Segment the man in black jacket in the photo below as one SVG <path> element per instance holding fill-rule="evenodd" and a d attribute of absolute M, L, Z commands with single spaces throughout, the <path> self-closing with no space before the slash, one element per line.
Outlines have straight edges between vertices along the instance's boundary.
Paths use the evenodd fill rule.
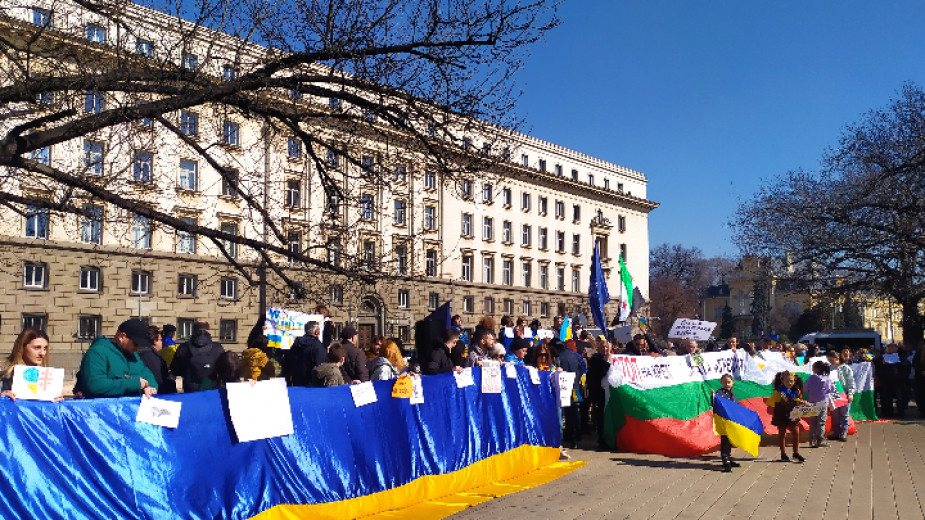
<path fill-rule="evenodd" d="M 283 372 L 289 386 L 312 386 L 311 376 L 313 368 L 326 362 L 327 350 L 319 339 L 322 331 L 321 324 L 315 321 L 309 321 L 305 327 L 305 334 L 295 340 L 291 348 L 285 356 L 283 362 Z"/>
<path fill-rule="evenodd" d="M 147 330 L 151 345 L 138 345 L 135 352 L 154 376 L 157 384 L 159 394 L 167 394 L 176 393 L 176 383 L 174 378 L 170 373 L 166 361 L 161 357 L 160 352 L 163 347 L 163 337 L 158 327 L 152 326 L 148 326 Z"/>
<path fill-rule="evenodd" d="M 581 437 L 580 420 L 580 411 L 578 403 L 573 393 L 571 400 L 571 406 L 564 408 L 563 413 L 565 420 L 565 425 L 563 435 L 563 444 L 569 446 L 574 449 L 578 449 L 578 444 Z M 563 371 L 575 373 L 575 387 L 577 390 L 581 377 L 584 373 L 581 357 L 566 347 L 561 341 L 553 341 L 550 345 L 557 353 L 559 362 L 558 365 Z"/>
<path fill-rule="evenodd" d="M 222 345 L 212 340 L 209 323 L 203 321 L 196 321 L 193 328 L 191 339 L 179 346 L 172 362 L 170 368 L 175 377 L 182 377 L 183 392 L 191 392 L 198 391 L 203 378 L 209 376 L 213 370 L 215 362 L 221 354 L 225 351 Z"/>
<path fill-rule="evenodd" d="M 369 381 L 369 374 L 366 365 L 366 357 L 364 353 L 356 344 L 358 334 L 356 329 L 352 326 L 348 325 L 341 332 L 340 337 L 342 346 L 344 346 L 346 354 L 344 363 L 341 367 L 345 383 L 352 384 Z"/>

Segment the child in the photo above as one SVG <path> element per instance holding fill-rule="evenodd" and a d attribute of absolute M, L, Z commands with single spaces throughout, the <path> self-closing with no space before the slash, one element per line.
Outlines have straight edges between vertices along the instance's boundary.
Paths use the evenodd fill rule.
<path fill-rule="evenodd" d="M 829 350 L 826 354 L 828 360 L 832 367 L 835 367 L 838 379 L 842 386 L 847 396 L 848 403 L 846 405 L 833 409 L 832 416 L 832 434 L 829 440 L 836 440 L 844 442 L 847 440 L 847 432 L 849 424 L 849 415 L 851 403 L 855 392 L 855 383 L 852 369 L 847 365 L 842 363 L 842 359 L 837 351 Z"/>
<path fill-rule="evenodd" d="M 720 438 L 720 451 L 723 467 L 723 472 L 731 472 L 731 467 L 740 467 L 740 464 L 732 460 L 731 455 L 731 451 L 732 445 L 727 436 L 723 435 Z M 716 391 L 715 395 L 721 396 L 734 402 L 738 401 L 733 391 L 734 380 L 731 374 L 728 373 L 721 376 L 721 388 Z"/>
<path fill-rule="evenodd" d="M 829 376 L 830 368 L 829 364 L 820 360 L 812 364 L 813 375 L 808 378 L 805 387 L 807 400 L 820 408 L 820 414 L 811 418 L 810 439 L 810 448 L 829 446 L 825 441 L 825 427 L 830 397 L 836 393 L 836 389 Z"/>
<path fill-rule="evenodd" d="M 315 367 L 312 371 L 312 379 L 315 386 L 322 387 L 340 386 L 345 384 L 340 366 L 344 365 L 346 350 L 340 343 L 335 343 L 330 346 L 327 355 L 326 362 Z"/>
<path fill-rule="evenodd" d="M 802 399 L 802 390 L 803 384 L 800 377 L 788 371 L 776 373 L 773 385 L 775 392 L 767 402 L 768 407 L 773 407 L 772 424 L 778 427 L 779 445 L 781 453 L 781 461 L 787 462 L 791 460 L 786 454 L 785 449 L 786 445 L 785 441 L 786 433 L 790 432 L 793 439 L 793 458 L 800 463 L 806 460 L 798 453 L 800 420 L 791 420 L 790 414 L 793 409 Z"/>

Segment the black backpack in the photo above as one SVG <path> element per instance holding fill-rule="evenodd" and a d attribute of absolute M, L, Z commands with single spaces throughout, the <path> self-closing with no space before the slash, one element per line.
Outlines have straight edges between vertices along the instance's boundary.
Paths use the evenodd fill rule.
<path fill-rule="evenodd" d="M 224 352 L 224 348 L 219 344 L 211 341 L 207 346 L 201 347 L 194 347 L 188 342 L 180 346 L 176 355 L 185 361 L 183 373 L 177 375 L 183 377 L 183 384 L 186 391 L 198 389 L 199 385 L 203 379 L 211 375 L 214 369 L 214 365 L 219 356 Z"/>

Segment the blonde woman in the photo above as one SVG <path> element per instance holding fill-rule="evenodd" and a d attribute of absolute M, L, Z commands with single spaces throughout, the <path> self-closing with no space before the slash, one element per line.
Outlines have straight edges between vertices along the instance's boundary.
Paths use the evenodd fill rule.
<path fill-rule="evenodd" d="M 11 390 L 14 369 L 16 365 L 48 367 L 48 352 L 49 340 L 47 334 L 41 330 L 26 327 L 15 340 L 12 352 L 4 362 L 0 362 L 0 396 L 7 397 L 15 400 L 16 396 Z"/>
<path fill-rule="evenodd" d="M 368 362 L 367 367 L 369 371 L 371 381 L 396 379 L 401 372 L 405 370 L 406 364 L 396 343 L 390 339 L 385 339 L 378 350 L 379 356 Z"/>

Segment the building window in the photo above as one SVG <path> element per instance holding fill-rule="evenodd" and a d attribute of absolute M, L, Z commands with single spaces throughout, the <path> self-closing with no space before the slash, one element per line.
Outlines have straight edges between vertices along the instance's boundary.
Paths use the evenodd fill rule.
<path fill-rule="evenodd" d="M 46 287 L 47 279 L 47 266 L 45 263 L 33 262 L 26 262 L 23 264 L 24 268 L 23 286 L 26 288 L 37 289 L 42 289 Z"/>
<path fill-rule="evenodd" d="M 79 289 L 82 291 L 95 292 L 99 292 L 101 286 L 100 282 L 101 276 L 100 268 L 87 266 L 81 266 L 80 271 Z"/>
<path fill-rule="evenodd" d="M 239 146 L 239 124 L 232 122 L 226 120 L 223 124 L 223 131 L 222 136 L 223 144 L 231 146 Z"/>
<path fill-rule="evenodd" d="M 425 262 L 425 272 L 426 276 L 432 277 L 437 276 L 437 254 L 436 250 L 430 249 L 426 251 Z"/>
<path fill-rule="evenodd" d="M 618 231 L 622 233 L 626 231 L 626 217 L 624 216 L 618 216 Z"/>
<path fill-rule="evenodd" d="M 406 225 L 407 207 L 406 201 L 402 200 L 394 200 L 394 212 L 393 217 L 394 225 L 398 226 L 402 226 Z"/>
<path fill-rule="evenodd" d="M 543 227 L 538 230 L 539 249 L 544 250 L 544 251 L 548 249 L 548 229 Z"/>
<path fill-rule="evenodd" d="M 502 260 L 502 285 L 512 285 L 513 272 L 513 262 L 510 260 Z"/>
<path fill-rule="evenodd" d="M 150 249 L 152 235 L 151 222 L 149 218 L 141 215 L 133 215 L 132 228 L 132 239 L 133 247 L 143 249 Z"/>
<path fill-rule="evenodd" d="M 188 53 L 183 53 L 181 61 L 181 67 L 186 70 L 191 71 L 195 71 L 198 67 L 198 57 L 196 54 Z"/>
<path fill-rule="evenodd" d="M 555 174 L 560 177 L 563 176 L 563 168 L 561 164 L 556 164 L 554 170 L 555 168 Z"/>
<path fill-rule="evenodd" d="M 407 344 L 411 341 L 410 336 L 411 327 L 408 325 L 400 325 L 397 327 L 399 340 L 405 344 Z"/>
<path fill-rule="evenodd" d="M 538 163 L 540 171 L 545 172 L 547 169 L 547 163 L 545 159 L 540 159 Z"/>
<path fill-rule="evenodd" d="M 364 240 L 362 244 L 362 258 L 363 268 L 368 271 L 373 271 L 376 267 L 376 243 L 372 240 Z"/>
<path fill-rule="evenodd" d="M 541 302 L 540 305 L 540 317 L 545 318 L 549 317 L 549 303 L 547 302 Z"/>
<path fill-rule="evenodd" d="M 47 209 L 30 205 L 26 206 L 25 227 L 25 236 L 28 238 L 47 239 L 49 231 L 49 213 Z"/>
<path fill-rule="evenodd" d="M 512 202 L 512 192 L 510 188 L 503 188 L 502 193 L 502 202 L 505 207 L 510 207 Z"/>
<path fill-rule="evenodd" d="M 529 211 L 531 208 L 531 196 L 529 193 L 525 192 L 523 193 L 522 194 L 522 210 L 525 211 Z"/>
<path fill-rule="evenodd" d="M 177 325 L 176 340 L 188 340 L 192 335 L 195 320 L 191 318 L 177 318 Z"/>
<path fill-rule="evenodd" d="M 103 44 L 107 43 L 107 32 L 106 28 L 98 25 L 92 24 L 88 24 L 86 28 L 87 38 L 90 41 Z"/>
<path fill-rule="evenodd" d="M 463 198 L 467 199 L 471 199 L 473 195 L 472 194 L 473 192 L 472 181 L 468 179 L 463 179 L 461 182 L 461 189 Z"/>
<path fill-rule="evenodd" d="M 557 290 L 561 291 L 565 291 L 565 267 L 556 267 L 557 279 Z"/>
<path fill-rule="evenodd" d="M 198 165 L 196 161 L 186 160 L 181 160 L 179 168 L 179 187 L 182 189 L 193 191 L 197 190 L 198 182 Z"/>
<path fill-rule="evenodd" d="M 472 237 L 472 214 L 468 213 L 462 213 L 461 226 L 462 236 L 467 237 Z"/>
<path fill-rule="evenodd" d="M 621 243 L 619 247 L 620 249 L 620 257 L 622 257 L 625 263 L 626 261 L 627 263 L 627 244 L 623 243 Z"/>
<path fill-rule="evenodd" d="M 439 293 L 435 292 L 430 292 L 428 296 L 428 310 L 433 311 L 437 309 L 440 305 L 440 298 Z"/>
<path fill-rule="evenodd" d="M 293 255 L 288 257 L 288 263 L 297 264 L 301 262 L 295 257 L 301 254 L 302 250 L 302 234 L 299 232 L 289 232 L 287 235 L 287 249 Z"/>
<path fill-rule="evenodd" d="M 88 113 L 98 114 L 105 110 L 105 103 L 103 95 L 101 92 L 91 91 L 87 91 L 84 96 L 85 100 L 85 112 Z"/>
<path fill-rule="evenodd" d="M 593 186 L 594 184 L 594 177 L 592 174 L 588 174 L 588 183 Z"/>
<path fill-rule="evenodd" d="M 527 154 L 522 154 L 521 157 L 521 162 L 522 166 L 527 167 L 529 167 L 529 158 Z"/>
<path fill-rule="evenodd" d="M 565 233 L 560 231 L 556 231 L 556 252 L 561 253 L 565 252 Z"/>
<path fill-rule="evenodd" d="M 186 111 L 181 111 L 180 130 L 182 134 L 195 137 L 199 135 L 198 120 L 198 114 Z"/>
<path fill-rule="evenodd" d="M 471 138 L 469 137 L 463 137 L 462 140 L 462 146 L 465 150 L 469 151 L 471 149 L 472 145 Z"/>
<path fill-rule="evenodd" d="M 133 159 L 133 180 L 136 182 L 149 183 L 152 181 L 153 163 L 153 153 L 141 151 L 135 151 Z"/>
<path fill-rule="evenodd" d="M 580 253 L 580 234 L 573 234 L 572 253 L 574 255 L 579 255 Z"/>
<path fill-rule="evenodd" d="M 580 271 L 577 269 L 572 269 L 572 292 L 580 292 Z"/>
<path fill-rule="evenodd" d="M 522 303 L 522 314 L 527 317 L 533 316 L 532 315 L 532 302 L 528 300 L 524 300 Z"/>
<path fill-rule="evenodd" d="M 342 104 L 342 99 L 334 97 L 329 97 L 328 102 L 329 108 L 334 111 L 338 111 L 342 110 L 343 105 Z"/>
<path fill-rule="evenodd" d="M 618 183 L 617 188 L 618 193 L 621 193 L 621 195 L 624 191 L 624 187 L 623 183 Z"/>
<path fill-rule="evenodd" d="M 403 245 L 398 245 L 395 250 L 397 269 L 398 274 L 402 275 L 406 275 L 408 272 L 408 250 L 407 246 Z"/>
<path fill-rule="evenodd" d="M 532 226 L 528 225 L 522 225 L 522 245 L 526 247 L 530 247 L 532 240 Z"/>
<path fill-rule="evenodd" d="M 81 242 L 85 243 L 102 244 L 102 215 L 103 209 L 101 206 L 89 205 L 82 206 L 83 213 L 81 216 Z"/>
<path fill-rule="evenodd" d="M 332 216 L 336 216 L 339 212 L 340 198 L 337 192 L 333 190 L 326 193 L 326 203 L 325 208 L 328 213 Z"/>
<path fill-rule="evenodd" d="M 84 142 L 84 166 L 87 173 L 94 175 L 102 175 L 104 171 L 103 163 L 104 147 L 103 143 L 89 140 Z"/>
<path fill-rule="evenodd" d="M 340 267 L 340 242 L 339 238 L 335 237 L 328 238 L 326 243 L 327 255 L 327 262 L 331 265 L 336 267 Z"/>
<path fill-rule="evenodd" d="M 374 166 L 374 160 L 372 156 L 364 155 L 361 158 L 361 173 L 365 175 L 372 175 Z"/>
<path fill-rule="evenodd" d="M 487 314 L 494 314 L 494 300 L 491 296 L 483 298 L 483 311 Z"/>
<path fill-rule="evenodd" d="M 101 316 L 97 315 L 78 315 L 78 327 L 77 338 L 83 340 L 94 340 L 99 336 L 101 327 Z"/>
<path fill-rule="evenodd" d="M 407 168 L 403 165 L 397 165 L 394 170 L 393 175 L 393 181 L 399 183 L 403 183 L 407 182 Z"/>
<path fill-rule="evenodd" d="M 195 274 L 186 274 L 182 273 L 178 275 L 178 296 L 181 297 L 193 298 L 196 296 L 197 278 Z"/>
<path fill-rule="evenodd" d="M 502 234 L 502 243 L 508 244 L 512 242 L 512 223 L 509 221 L 503 221 Z"/>
<path fill-rule="evenodd" d="M 47 326 L 47 315 L 43 313 L 22 313 L 22 325 L 23 329 L 30 328 L 40 330 L 46 330 Z"/>
<path fill-rule="evenodd" d="M 239 174 L 238 170 L 231 168 L 224 168 L 224 174 L 221 181 L 221 195 L 224 197 L 238 198 L 238 192 L 237 187 L 239 179 Z"/>
<path fill-rule="evenodd" d="M 136 54 L 146 57 L 151 58 L 154 56 L 154 45 L 153 41 L 141 39 L 136 39 Z"/>
<path fill-rule="evenodd" d="M 485 257 L 483 260 L 483 282 L 491 284 L 494 283 L 494 258 L 490 257 Z"/>
<path fill-rule="evenodd" d="M 46 146 L 32 151 L 30 154 L 30 159 L 40 164 L 48 166 L 50 165 L 50 147 Z"/>
<path fill-rule="evenodd" d="M 326 152 L 326 156 L 325 165 L 330 168 L 335 168 L 339 167 L 339 155 L 336 150 L 332 148 L 328 148 Z"/>
<path fill-rule="evenodd" d="M 137 270 L 133 270 L 131 280 L 131 294 L 144 295 L 150 294 L 151 290 L 151 273 L 147 271 Z"/>
<path fill-rule="evenodd" d="M 581 220 L 581 209 L 580 205 L 575 204 L 574 206 L 573 204 L 573 220 L 576 224 L 577 223 Z"/>
<path fill-rule="evenodd" d="M 287 154 L 290 159 L 302 159 L 302 145 L 301 141 L 296 138 L 288 138 L 287 143 Z"/>
<path fill-rule="evenodd" d="M 572 169 L 571 174 L 573 180 L 577 181 L 579 177 L 579 173 L 577 169 Z"/>
<path fill-rule="evenodd" d="M 343 304 L 343 287 L 339 285 L 333 285 L 330 290 L 329 299 L 331 303 L 339 305 Z"/>
<path fill-rule="evenodd" d="M 286 184 L 287 188 L 286 195 L 286 206 L 294 208 L 298 208 L 301 207 L 301 180 L 289 179 Z"/>
<path fill-rule="evenodd" d="M 179 229 L 177 233 L 178 239 L 177 251 L 181 254 L 195 254 L 197 245 L 196 241 L 196 237 L 192 232 Z M 185 224 L 192 226 L 197 225 L 196 220 L 189 218 L 181 218 L 180 220 Z"/>
<path fill-rule="evenodd" d="M 238 297 L 238 281 L 236 278 L 226 277 L 220 280 L 220 297 L 223 299 L 236 300 Z"/>
<path fill-rule="evenodd" d="M 547 265 L 540 265 L 539 270 L 539 274 L 540 278 L 539 280 L 541 289 L 548 289 L 549 269 Z"/>
<path fill-rule="evenodd" d="M 302 99 L 303 95 L 304 94 L 300 91 L 296 89 L 289 89 L 288 94 L 291 99 Z"/>
<path fill-rule="evenodd" d="M 555 217 L 558 219 L 563 219 L 565 215 L 564 210 L 564 202 L 558 200 L 556 201 L 555 202 Z"/>
<path fill-rule="evenodd" d="M 53 26 L 53 15 L 51 10 L 39 8 L 32 8 L 32 23 L 41 27 L 50 28 L 54 27 Z"/>
<path fill-rule="evenodd" d="M 429 206 L 424 206 L 424 229 L 429 231 L 436 230 L 436 207 L 428 205 Z"/>
<path fill-rule="evenodd" d="M 489 241 L 493 240 L 493 222 L 492 218 L 488 217 L 483 217 L 483 239 Z"/>
<path fill-rule="evenodd" d="M 547 197 L 540 196 L 538 199 L 538 213 L 543 216 L 547 215 L 548 205 L 548 201 Z"/>
<path fill-rule="evenodd" d="M 490 184 L 483 184 L 483 202 L 489 204 L 493 202 L 493 186 Z"/>
<path fill-rule="evenodd" d="M 503 302 L 504 313 L 508 315 L 513 315 L 514 313 L 514 300 L 512 299 L 504 299 Z"/>
<path fill-rule="evenodd" d="M 462 270 L 461 277 L 462 281 L 472 281 L 473 255 L 462 255 Z"/>
<path fill-rule="evenodd" d="M 225 81 L 231 81 L 236 79 L 238 74 L 236 69 L 231 65 L 225 64 L 222 68 L 222 79 Z"/>
<path fill-rule="evenodd" d="M 491 143 L 486 142 L 482 144 L 481 153 L 486 156 L 490 155 L 492 147 Z"/>
<path fill-rule="evenodd" d="M 604 178 L 604 188 L 609 190 L 610 188 L 610 179 L 608 178 Z"/>
<path fill-rule="evenodd" d="M 474 313 L 474 296 L 463 296 L 463 311 L 466 313 Z"/>
<path fill-rule="evenodd" d="M 523 285 L 526 287 L 531 287 L 532 281 L 532 265 L 530 261 L 525 261 L 522 263 Z"/>
<path fill-rule="evenodd" d="M 424 188 L 429 190 L 436 189 L 436 174 L 432 171 L 424 171 Z"/>
<path fill-rule="evenodd" d="M 398 289 L 398 308 L 405 309 L 410 308 L 410 297 L 409 290 L 405 289 Z"/>
<path fill-rule="evenodd" d="M 219 337 L 220 341 L 231 342 L 236 342 L 237 334 L 237 320 L 233 320 L 221 319 L 219 327 Z"/>
<path fill-rule="evenodd" d="M 374 199 L 373 195 L 369 194 L 362 194 L 361 196 L 360 207 L 361 219 L 368 220 L 372 220 L 374 211 Z"/>

